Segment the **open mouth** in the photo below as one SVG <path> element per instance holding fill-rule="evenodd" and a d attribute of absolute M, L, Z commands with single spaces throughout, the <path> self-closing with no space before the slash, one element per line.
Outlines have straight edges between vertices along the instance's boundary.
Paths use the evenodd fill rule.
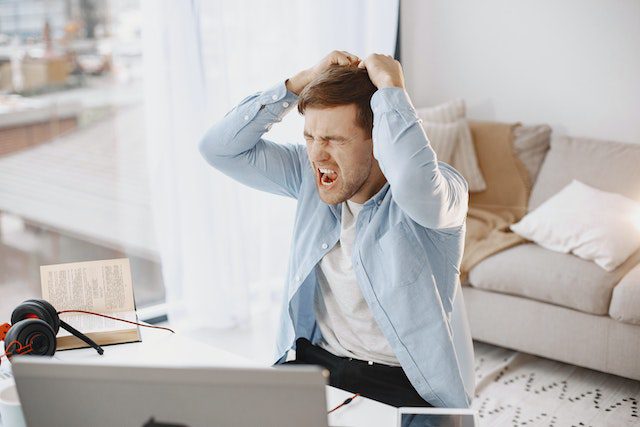
<path fill-rule="evenodd" d="M 318 176 L 318 180 L 320 184 L 321 188 L 327 190 L 334 186 L 334 185 L 338 179 L 338 174 L 333 169 L 327 168 L 317 168 Z"/>

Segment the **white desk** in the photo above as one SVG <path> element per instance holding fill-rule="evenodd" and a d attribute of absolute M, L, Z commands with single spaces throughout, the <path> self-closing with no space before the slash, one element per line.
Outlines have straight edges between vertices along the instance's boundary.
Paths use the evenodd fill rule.
<path fill-rule="evenodd" d="M 240 356 L 180 336 L 166 331 L 145 328 L 141 328 L 143 341 L 139 343 L 126 344 L 104 347 L 104 356 L 99 356 L 94 349 L 85 349 L 57 352 L 55 357 L 60 360 L 79 361 L 86 360 L 107 362 L 111 364 L 137 364 L 142 363 L 148 366 L 172 364 L 179 366 L 260 366 L 255 363 Z M 329 415 L 329 425 L 342 426 L 396 426 L 397 408 L 362 397 L 357 397 L 353 402 Z M 353 394 L 330 386 L 327 386 L 327 403 L 328 409 L 333 408 Z"/>

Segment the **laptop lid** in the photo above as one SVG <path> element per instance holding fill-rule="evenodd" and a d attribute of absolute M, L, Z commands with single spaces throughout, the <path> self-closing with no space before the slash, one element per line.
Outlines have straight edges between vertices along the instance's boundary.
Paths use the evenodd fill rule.
<path fill-rule="evenodd" d="M 301 425 L 316 427 L 327 427 L 327 416 L 325 386 L 328 376 L 326 371 L 314 366 L 290 366 L 285 369 L 261 368 L 129 366 L 63 362 L 52 358 L 22 356 L 13 359 L 12 368 L 27 424 L 32 427 L 62 425 L 70 427 L 90 426 L 157 427 L 239 426 L 266 426 Z"/>

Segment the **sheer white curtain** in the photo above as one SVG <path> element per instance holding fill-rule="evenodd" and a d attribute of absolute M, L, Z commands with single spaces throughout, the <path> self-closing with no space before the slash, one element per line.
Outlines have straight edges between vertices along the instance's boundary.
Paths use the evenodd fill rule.
<path fill-rule="evenodd" d="M 242 98 L 255 91 L 265 89 L 314 64 L 331 50 L 345 50 L 361 55 L 374 52 L 393 54 L 396 41 L 398 0 L 320 1 L 289 0 L 263 1 L 255 0 L 221 1 L 143 0 L 143 26 L 147 146 L 155 228 L 160 248 L 170 321 L 179 328 L 228 327 L 247 321 L 253 303 L 278 303 L 285 273 L 295 206 L 294 201 L 245 188 L 211 169 L 198 154 L 197 143 L 208 126 L 219 119 Z M 301 142 L 303 119 L 294 111 L 264 137 L 281 142 Z"/>

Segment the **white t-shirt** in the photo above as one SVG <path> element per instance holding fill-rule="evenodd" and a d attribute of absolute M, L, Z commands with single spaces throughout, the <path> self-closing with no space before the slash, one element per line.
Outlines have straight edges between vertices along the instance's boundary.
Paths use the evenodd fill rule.
<path fill-rule="evenodd" d="M 377 324 L 360 290 L 352 264 L 352 252 L 355 239 L 356 221 L 363 205 L 347 201 L 342 204 L 341 232 L 340 239 L 332 249 L 324 256 L 319 265 L 318 278 L 319 285 L 315 293 L 314 306 L 317 322 L 324 339 L 317 345 L 338 356 L 348 357 L 395 366 L 400 365 L 392 349 Z"/>

